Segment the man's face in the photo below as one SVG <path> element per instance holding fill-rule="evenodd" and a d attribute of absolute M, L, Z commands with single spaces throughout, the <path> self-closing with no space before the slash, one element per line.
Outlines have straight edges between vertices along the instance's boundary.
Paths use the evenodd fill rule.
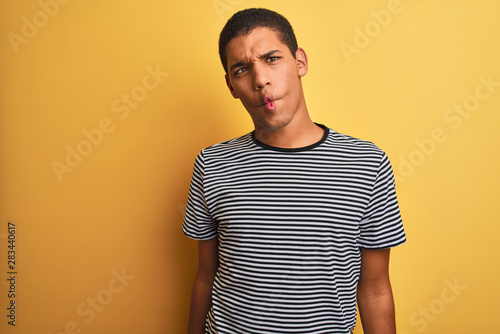
<path fill-rule="evenodd" d="M 274 131 L 284 128 L 294 120 L 307 112 L 304 100 L 300 77 L 304 76 L 307 72 L 307 59 L 304 51 L 299 48 L 294 58 L 288 47 L 280 41 L 277 32 L 262 27 L 255 29 L 246 35 L 240 35 L 229 42 L 226 49 L 228 65 L 228 73 L 225 78 L 233 97 L 239 98 L 251 117 L 257 131 Z"/>

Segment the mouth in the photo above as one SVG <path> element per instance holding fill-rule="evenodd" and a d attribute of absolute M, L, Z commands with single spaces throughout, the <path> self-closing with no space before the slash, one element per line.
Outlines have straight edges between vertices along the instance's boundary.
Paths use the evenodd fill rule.
<path fill-rule="evenodd" d="M 258 105 L 258 107 L 260 107 L 265 106 L 268 111 L 274 111 L 276 106 L 275 103 L 276 100 L 271 97 L 264 97 L 264 102 Z"/>
<path fill-rule="evenodd" d="M 275 102 L 270 99 L 266 98 L 265 101 L 266 105 L 266 109 L 269 111 L 274 111 L 275 107 Z"/>

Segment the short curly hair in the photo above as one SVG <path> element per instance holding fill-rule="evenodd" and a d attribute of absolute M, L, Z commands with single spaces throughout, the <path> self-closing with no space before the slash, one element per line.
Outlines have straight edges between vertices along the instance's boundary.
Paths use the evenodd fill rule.
<path fill-rule="evenodd" d="M 296 37 L 292 27 L 288 20 L 283 16 L 273 11 L 262 8 L 249 8 L 235 13 L 227 22 L 221 32 L 219 38 L 219 55 L 226 74 L 228 73 L 228 69 L 226 49 L 228 44 L 232 39 L 237 37 L 242 34 L 249 34 L 254 28 L 265 27 L 277 32 L 281 42 L 289 48 L 294 58 L 298 47 Z"/>

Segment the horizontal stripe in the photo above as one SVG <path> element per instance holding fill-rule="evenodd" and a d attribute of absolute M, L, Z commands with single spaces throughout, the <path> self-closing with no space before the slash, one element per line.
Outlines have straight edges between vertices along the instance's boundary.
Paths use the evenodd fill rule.
<path fill-rule="evenodd" d="M 219 266 L 213 289 L 213 306 L 207 319 L 207 332 L 212 333 L 348 333 L 354 329 L 356 318 L 356 300 L 355 293 L 361 265 L 359 247 L 376 249 L 393 247 L 406 241 L 399 211 L 391 165 L 385 153 L 372 143 L 340 134 L 326 128 L 327 133 L 321 142 L 306 149 L 280 150 L 257 144 L 251 134 L 206 148 L 196 157 L 183 226 L 184 233 L 189 237 L 200 240 L 219 237 Z"/>

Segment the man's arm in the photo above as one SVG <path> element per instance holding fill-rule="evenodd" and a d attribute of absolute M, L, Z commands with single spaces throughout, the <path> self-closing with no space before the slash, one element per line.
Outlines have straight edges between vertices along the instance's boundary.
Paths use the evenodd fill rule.
<path fill-rule="evenodd" d="M 205 334 L 205 323 L 207 315 L 212 303 L 212 287 L 219 263 L 218 258 L 218 238 L 214 238 L 209 240 L 202 240 L 198 241 L 198 252 L 199 262 L 198 269 L 192 291 L 190 312 L 188 334 Z"/>
<path fill-rule="evenodd" d="M 389 277 L 389 261 L 390 249 L 373 250 L 361 248 L 361 270 L 357 288 L 357 298 L 359 311 L 364 333 L 367 334 L 396 334 L 394 301 Z"/>

